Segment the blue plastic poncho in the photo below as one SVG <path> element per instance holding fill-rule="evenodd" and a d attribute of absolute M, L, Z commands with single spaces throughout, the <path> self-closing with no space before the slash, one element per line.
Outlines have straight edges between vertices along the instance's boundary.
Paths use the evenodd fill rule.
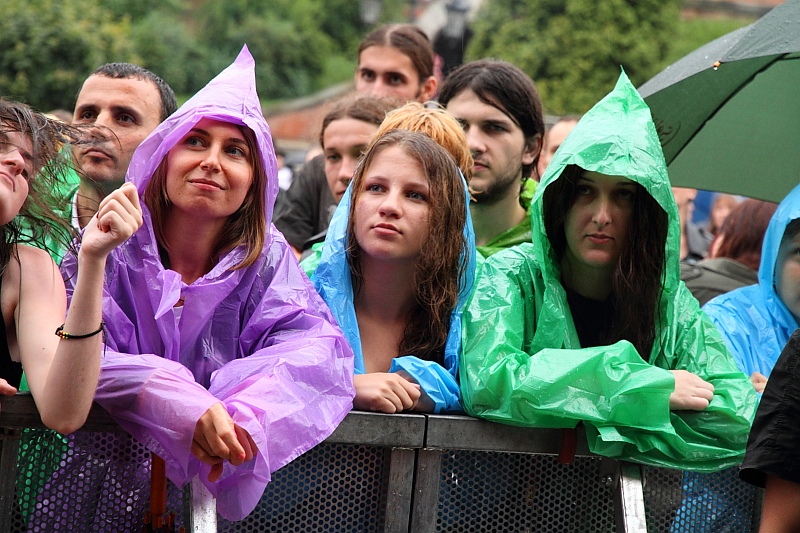
<path fill-rule="evenodd" d="M 487 259 L 464 315 L 464 350 L 460 370 L 463 406 L 469 414 L 518 426 L 574 428 L 581 421 L 586 428 L 590 450 L 597 454 L 655 465 L 711 472 L 741 462 L 756 403 L 752 385 L 735 366 L 717 331 L 700 310 L 697 302 L 679 279 L 679 225 L 677 208 L 672 194 L 663 155 L 649 109 L 623 73 L 615 89 L 587 113 L 557 151 L 532 201 L 532 242 L 499 253 Z M 624 176 L 642 185 L 669 216 L 665 272 L 655 344 L 646 361 L 627 340 L 612 345 L 581 348 L 557 264 L 543 221 L 543 193 L 570 163 L 606 175 Z M 669 400 L 674 388 L 672 369 L 688 370 L 714 385 L 715 395 L 705 411 L 670 411 Z"/>
<path fill-rule="evenodd" d="M 422 390 L 435 404 L 435 413 L 450 412 L 462 412 L 457 376 L 461 343 L 461 319 L 463 308 L 474 284 L 476 256 L 474 234 L 471 219 L 467 213 L 464 231 L 467 247 L 464 253 L 467 264 L 461 283 L 457 305 L 451 314 L 450 329 L 446 343 L 444 358 L 445 366 L 410 355 L 394 358 L 389 372 L 405 371 L 420 385 Z M 355 373 L 363 374 L 365 369 L 360 336 L 355 310 L 353 290 L 350 271 L 345 250 L 347 246 L 347 228 L 350 210 L 352 187 L 351 183 L 339 204 L 331 221 L 316 270 L 312 277 L 315 287 L 328 304 L 351 345 L 355 355 Z M 462 177 L 466 201 L 465 205 L 469 205 L 467 186 Z"/>
<path fill-rule="evenodd" d="M 780 354 L 792 333 L 798 328 L 798 323 L 776 292 L 775 279 L 780 243 L 787 225 L 794 219 L 800 218 L 800 186 L 793 189 L 781 203 L 771 219 L 764 238 L 758 276 L 759 284 L 741 288 L 719 296 L 708 302 L 703 309 L 720 330 L 724 339 L 740 369 L 749 376 L 757 371 L 768 377 Z"/>
<path fill-rule="evenodd" d="M 122 426 L 149 449 L 166 460 L 168 478 L 181 487 L 197 474 L 217 499 L 218 512 L 225 518 L 237 521 L 253 511 L 273 473 L 329 436 L 352 407 L 353 356 L 350 348 L 326 306 L 300 268 L 283 237 L 269 222 L 267 239 L 259 260 L 248 268 L 231 270 L 246 254 L 241 246 L 225 254 L 209 273 L 187 286 L 178 273 L 162 266 L 149 212 L 143 204 L 144 225 L 132 238 L 108 256 L 103 309 L 106 323 L 106 347 L 96 399 Z M 278 188 L 276 160 L 268 126 L 263 117 L 255 88 L 254 61 L 245 47 L 237 60 L 163 123 L 136 149 L 126 178 L 143 193 L 153 173 L 170 149 L 201 119 L 209 118 L 246 126 L 254 132 L 268 179 L 265 217 L 270 221 Z M 249 432 L 259 450 L 255 459 L 236 468 L 227 463 L 220 480 L 208 483 L 209 466 L 199 462 L 190 452 L 196 422 L 208 408 L 221 400 L 235 422 Z M 75 276 L 76 261 L 70 257 L 62 266 L 69 291 Z M 185 301 L 181 309 L 173 307 L 181 298 Z"/>

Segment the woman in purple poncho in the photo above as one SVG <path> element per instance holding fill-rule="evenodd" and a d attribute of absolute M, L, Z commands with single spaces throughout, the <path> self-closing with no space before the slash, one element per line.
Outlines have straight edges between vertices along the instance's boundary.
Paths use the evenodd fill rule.
<path fill-rule="evenodd" d="M 278 188 L 276 161 L 269 131 L 256 96 L 253 59 L 245 48 L 235 62 L 159 126 L 134 153 L 126 179 L 136 185 L 144 205 L 144 226 L 108 259 L 103 313 L 107 324 L 107 346 L 96 399 L 136 440 L 166 460 L 168 477 L 179 486 L 198 474 L 216 499 L 219 513 L 230 521 L 243 518 L 255 507 L 273 472 L 325 439 L 352 407 L 353 354 L 329 311 L 298 266 L 290 248 L 270 222 Z M 62 266 L 66 280 L 74 278 L 76 263 L 67 259 Z"/>

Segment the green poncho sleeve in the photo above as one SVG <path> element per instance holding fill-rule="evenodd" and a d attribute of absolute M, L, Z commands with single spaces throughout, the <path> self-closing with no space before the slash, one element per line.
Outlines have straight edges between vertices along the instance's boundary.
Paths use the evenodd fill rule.
<path fill-rule="evenodd" d="M 524 245 L 497 254 L 486 262 L 464 317 L 464 350 L 460 371 L 463 405 L 468 414 L 508 424 L 532 427 L 574 427 L 584 421 L 593 453 L 656 465 L 712 472 L 741 462 L 756 401 L 748 380 L 735 369 L 718 334 L 694 304 L 680 297 L 682 320 L 676 334 L 665 332 L 666 337 L 675 339 L 663 348 L 672 355 L 658 355 L 653 365 L 643 360 L 631 344 L 623 340 L 611 346 L 580 348 L 565 297 L 544 299 L 545 284 L 533 258 L 531 245 Z M 669 369 L 685 369 L 712 383 L 717 389 L 710 407 L 702 412 L 669 412 L 669 398 L 674 388 L 674 378 Z M 542 314 L 543 304 L 549 308 Z"/>

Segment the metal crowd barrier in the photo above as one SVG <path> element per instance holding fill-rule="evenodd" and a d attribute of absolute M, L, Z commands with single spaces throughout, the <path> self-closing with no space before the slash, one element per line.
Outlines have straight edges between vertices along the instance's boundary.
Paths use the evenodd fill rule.
<path fill-rule="evenodd" d="M 485 532 L 685 532 L 757 531 L 761 496 L 729 473 L 708 475 L 713 489 L 700 496 L 692 495 L 697 479 L 681 471 L 644 467 L 590 454 L 582 431 L 578 431 L 572 464 L 560 464 L 563 431 L 519 428 L 461 416 L 404 414 L 388 415 L 353 411 L 327 440 L 274 474 L 257 508 L 243 521 L 209 520 L 207 504 L 190 485 L 182 491 L 168 484 L 168 509 L 188 532 L 238 533 L 243 532 L 380 532 L 384 533 Z M 68 439 L 43 428 L 29 394 L 0 398 L 0 532 L 101 531 L 142 532 L 141 522 L 124 522 L 122 515 L 142 516 L 149 494 L 149 466 L 146 449 L 128 437 L 99 406 L 94 406 L 86 425 Z M 87 488 L 93 476 L 104 476 L 104 491 Z M 58 479 L 71 466 L 82 475 L 70 477 L 72 486 Z M 109 463 L 129 462 L 131 467 L 116 473 Z M 61 509 L 61 514 L 41 511 L 47 507 Z"/>

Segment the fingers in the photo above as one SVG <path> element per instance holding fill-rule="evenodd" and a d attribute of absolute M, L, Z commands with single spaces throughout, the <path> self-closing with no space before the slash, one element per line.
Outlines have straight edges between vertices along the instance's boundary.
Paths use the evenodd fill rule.
<path fill-rule="evenodd" d="M 685 409 L 694 410 L 705 410 L 713 399 L 714 391 L 714 386 L 692 373 L 682 370 L 673 370 L 672 372 L 675 379 L 675 388 L 670 397 L 670 408 L 674 410 L 681 410 Z"/>
<path fill-rule="evenodd" d="M 215 481 L 222 475 L 225 460 L 236 466 L 238 466 L 253 459 L 258 449 L 248 432 L 240 426 L 235 424 L 222 403 L 218 403 L 213 405 L 201 416 L 196 425 L 191 449 L 191 453 L 200 461 L 212 467 L 208 480 Z"/>
<path fill-rule="evenodd" d="M 353 378 L 356 389 L 356 396 L 354 400 L 354 408 L 382 412 L 389 414 L 411 409 L 419 398 L 421 394 L 419 385 L 409 381 L 394 373 L 373 373 L 357 375 Z"/>
<path fill-rule="evenodd" d="M 15 395 L 17 392 L 16 388 L 8 384 L 6 380 L 0 378 L 0 395 L 11 396 Z"/>
<path fill-rule="evenodd" d="M 122 236 L 126 238 L 133 234 L 142 225 L 142 213 L 137 191 L 133 184 L 124 184 L 121 188 L 114 191 L 104 198 L 100 204 L 96 215 L 99 229 L 106 233 L 114 229 Z"/>
<path fill-rule="evenodd" d="M 763 393 L 765 389 L 768 380 L 766 376 L 758 372 L 754 372 L 750 377 L 751 382 L 753 385 L 755 390 L 759 393 Z"/>

